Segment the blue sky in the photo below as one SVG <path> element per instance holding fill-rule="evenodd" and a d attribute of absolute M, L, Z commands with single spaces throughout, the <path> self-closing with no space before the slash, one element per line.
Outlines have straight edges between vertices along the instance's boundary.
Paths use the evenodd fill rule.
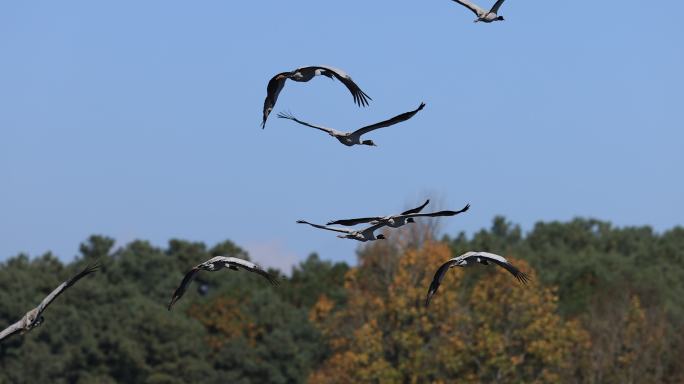
<path fill-rule="evenodd" d="M 459 209 L 469 201 L 471 212 L 443 222 L 445 232 L 472 231 L 489 226 L 493 215 L 501 214 L 528 229 L 538 220 L 567 220 L 577 216 L 591 216 L 623 225 L 651 225 L 660 231 L 684 223 L 684 125 L 680 116 L 684 99 L 684 26 L 679 19 L 684 10 L 682 1 L 660 2 L 661 16 L 645 1 L 602 2 L 592 1 L 552 2 L 507 1 L 500 10 L 507 21 L 488 25 L 471 23 L 474 15 L 451 1 L 248 1 L 143 1 L 92 2 L 84 1 L 2 2 L 0 15 L 0 260 L 24 251 L 36 256 L 50 249 L 67 261 L 77 254 L 78 244 L 94 232 L 111 236 L 123 244 L 138 237 L 162 246 L 172 237 L 214 243 L 228 238 L 252 251 L 256 259 L 267 265 L 286 266 L 314 251 L 329 259 L 354 261 L 357 243 L 293 223 L 300 218 L 322 223 L 330 219 L 392 213 L 431 197 L 443 208 Z M 305 84 L 287 83 L 273 112 L 289 110 L 304 120 L 348 130 L 408 111 L 424 100 L 428 106 L 410 121 L 369 135 L 380 146 L 346 148 L 325 134 L 273 117 L 264 131 L 259 126 L 267 81 L 275 73 L 317 63 L 344 68 L 373 100 L 369 108 L 358 108 L 344 87 L 323 77 Z"/>

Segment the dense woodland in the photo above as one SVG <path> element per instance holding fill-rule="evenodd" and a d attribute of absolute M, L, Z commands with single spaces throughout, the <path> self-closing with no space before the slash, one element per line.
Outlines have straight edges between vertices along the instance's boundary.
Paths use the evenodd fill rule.
<path fill-rule="evenodd" d="M 225 271 L 201 274 L 171 313 L 165 308 L 170 296 L 188 269 L 214 255 L 249 257 L 241 248 L 229 241 L 212 246 L 173 239 L 165 249 L 138 240 L 115 250 L 113 239 L 94 235 L 81 245 L 79 258 L 66 265 L 50 253 L 36 258 L 23 255 L 7 258 L 0 266 L 0 327 L 14 323 L 62 281 L 97 259 L 102 263 L 101 271 L 80 281 L 48 308 L 43 325 L 23 336 L 16 335 L 0 343 L 0 383 L 358 383 L 496 382 L 509 383 L 684 383 L 684 236 L 684 227 L 656 234 L 650 227 L 617 228 L 606 222 L 584 219 L 567 222 L 540 222 L 527 234 L 502 218 L 495 218 L 491 227 L 472 236 L 461 234 L 434 239 L 435 227 L 411 225 L 394 232 L 391 238 L 359 248 L 357 266 L 328 262 L 312 254 L 275 288 L 253 273 Z M 504 255 L 533 278 L 526 288 L 500 268 L 479 266 L 468 269 L 451 269 L 428 309 L 424 305 L 425 294 L 435 271 L 445 260 L 468 250 L 485 250 Z"/>

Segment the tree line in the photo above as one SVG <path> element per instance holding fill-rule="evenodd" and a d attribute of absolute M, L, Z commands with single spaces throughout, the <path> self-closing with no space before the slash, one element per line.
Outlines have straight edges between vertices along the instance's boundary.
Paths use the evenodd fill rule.
<path fill-rule="evenodd" d="M 489 228 L 468 236 L 463 233 L 436 239 L 434 226 L 411 225 L 408 229 L 393 232 L 393 238 L 359 248 L 356 266 L 327 261 L 314 254 L 293 269 L 277 289 L 253 274 L 228 271 L 200 273 L 182 301 L 170 312 L 165 309 L 171 294 L 189 268 L 214 255 L 248 258 L 247 252 L 228 240 L 210 248 L 202 243 L 172 240 L 162 249 L 139 239 L 115 250 L 113 238 L 93 235 L 81 245 L 79 258 L 66 264 L 50 253 L 34 258 L 21 254 L 0 263 L 0 326 L 9 325 L 42 300 L 43 296 L 88 263 L 99 260 L 103 267 L 59 298 L 45 313 L 45 323 L 24 336 L 14 336 L 0 343 L 0 383 L 48 382 L 53 383 L 359 383 L 470 383 L 493 382 L 547 383 L 684 383 L 684 333 L 684 228 L 678 227 L 658 234 L 649 227 L 617 227 L 600 220 L 578 219 L 567 222 L 539 222 L 528 232 L 498 216 Z M 424 306 L 425 295 L 436 268 L 448 259 L 470 250 L 492 251 L 506 256 L 533 278 L 527 288 L 498 268 L 477 267 L 450 270 L 429 308 Z"/>

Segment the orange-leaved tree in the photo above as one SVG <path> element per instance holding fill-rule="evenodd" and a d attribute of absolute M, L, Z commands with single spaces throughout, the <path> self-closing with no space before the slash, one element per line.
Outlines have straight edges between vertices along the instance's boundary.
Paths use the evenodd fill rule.
<path fill-rule="evenodd" d="M 345 284 L 348 300 L 344 307 L 335 310 L 324 296 L 309 314 L 328 341 L 332 355 L 308 378 L 311 383 L 379 382 L 384 383 L 464 382 L 560 382 L 572 376 L 572 363 L 589 345 L 587 334 L 576 322 L 563 321 L 557 313 L 557 298 L 553 289 L 540 286 L 528 264 L 520 260 L 512 260 L 533 279 L 528 287 L 522 286 L 503 269 L 493 267 L 473 284 L 465 284 L 464 269 L 454 268 L 447 273 L 438 292 L 427 309 L 424 303 L 428 286 L 437 268 L 452 256 L 447 245 L 429 240 L 415 247 L 401 247 L 388 242 L 373 244 L 362 251 L 358 267 L 349 270 Z"/>

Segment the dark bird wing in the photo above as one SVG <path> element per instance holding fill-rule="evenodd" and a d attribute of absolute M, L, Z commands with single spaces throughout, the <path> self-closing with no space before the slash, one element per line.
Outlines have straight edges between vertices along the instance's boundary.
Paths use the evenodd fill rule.
<path fill-rule="evenodd" d="M 327 225 L 336 225 L 353 226 L 364 223 L 380 220 L 383 219 L 380 217 L 368 217 L 364 218 L 346 219 L 345 219 L 328 222 Z"/>
<path fill-rule="evenodd" d="M 65 290 L 73 285 L 82 278 L 94 272 L 98 269 L 100 265 L 96 262 L 87 266 L 87 267 L 76 275 L 61 284 L 55 289 L 45 298 L 43 300 L 38 307 L 38 314 L 42 313 L 58 296 L 62 294 Z"/>
<path fill-rule="evenodd" d="M 235 267 L 244 269 L 250 272 L 258 274 L 262 276 L 268 280 L 272 285 L 279 285 L 279 282 L 275 276 L 269 273 L 262 268 L 258 265 L 249 261 L 233 257 L 219 257 L 227 265 Z"/>
<path fill-rule="evenodd" d="M 403 215 L 407 215 L 411 214 L 418 213 L 431 201 L 428 199 L 421 206 L 405 211 L 400 214 Z"/>
<path fill-rule="evenodd" d="M 256 269 L 250 271 L 260 275 L 267 279 L 272 285 L 277 286 L 279 285 L 279 282 L 276 276 L 275 276 L 260 268 L 256 268 Z"/>
<path fill-rule="evenodd" d="M 473 3 L 467 0 L 451 0 L 458 3 L 466 7 L 472 11 L 475 15 L 479 17 L 483 14 L 486 14 L 486 11 Z"/>
<path fill-rule="evenodd" d="M 427 295 L 425 305 L 428 306 L 432 298 L 437 291 L 447 271 L 454 265 L 455 261 L 452 259 L 442 265 L 436 272 L 430 285 Z"/>
<path fill-rule="evenodd" d="M 378 223 L 377 223 L 362 229 L 359 232 L 363 233 L 364 236 L 368 237 L 373 235 L 376 230 L 387 225 L 386 224 L 385 222 L 380 222 Z"/>
<path fill-rule="evenodd" d="M 498 11 L 502 4 L 503 4 L 505 0 L 498 0 L 491 9 L 490 12 L 493 13 L 498 13 Z"/>
<path fill-rule="evenodd" d="M 302 220 L 298 220 L 297 223 L 303 224 L 307 224 L 316 228 L 343 233 L 349 234 L 351 231 L 347 229 L 339 228 L 333 228 L 321 225 L 315 224 Z"/>
<path fill-rule="evenodd" d="M 400 215 L 400 217 L 439 217 L 452 216 L 468 211 L 470 206 L 468 203 L 465 207 L 460 210 L 456 211 L 446 210 L 429 213 L 419 213 Z"/>
<path fill-rule="evenodd" d="M 390 126 L 407 120 L 414 116 L 417 112 L 423 109 L 426 103 L 421 103 L 419 107 L 415 110 L 408 112 L 403 113 L 392 118 L 387 120 L 364 127 L 357 130 L 352 133 L 352 135 L 357 135 L 359 136 L 379 128 L 389 127 Z"/>
<path fill-rule="evenodd" d="M 167 307 L 170 312 L 173 305 L 183 296 L 186 291 L 188 286 L 197 273 L 200 271 L 200 267 L 195 267 L 188 272 L 187 272 L 183 279 L 181 283 L 174 292 L 172 297 Z"/>
<path fill-rule="evenodd" d="M 345 219 L 333 221 L 328 222 L 327 225 L 337 225 L 352 226 L 360 224 L 365 223 L 376 221 L 382 221 L 385 217 L 364 217 L 366 218 Z M 431 200 L 427 199 L 421 206 L 402 212 L 399 216 L 412 214 L 420 212 L 429 202 Z"/>
<path fill-rule="evenodd" d="M 351 93 L 353 97 L 355 103 L 360 106 L 366 106 L 370 103 L 367 102 L 372 99 L 364 92 L 359 87 L 346 72 L 336 68 L 325 66 L 316 66 L 312 68 L 320 70 L 320 74 L 324 75 L 329 77 L 332 76 L 337 79 L 345 85 Z"/>
<path fill-rule="evenodd" d="M 284 86 L 287 79 L 288 72 L 284 72 L 272 77 L 267 86 L 267 95 L 264 102 L 262 124 L 262 129 L 264 128 L 269 115 L 274 107 L 277 101 L 280 92 Z"/>
<path fill-rule="evenodd" d="M 0 341 L 12 335 L 21 331 L 22 329 L 21 322 L 22 324 L 21 320 L 20 320 L 11 325 L 0 332 Z"/>
<path fill-rule="evenodd" d="M 293 115 L 289 113 L 285 113 L 281 112 L 276 116 L 279 118 L 288 119 L 296 122 L 302 125 L 303 125 L 317 129 L 328 133 L 333 133 L 333 130 L 329 128 L 321 126 L 319 126 L 305 122 L 298 119 Z"/>
<path fill-rule="evenodd" d="M 492 253 L 486 252 L 474 252 L 474 255 L 468 257 L 468 259 L 477 258 L 483 258 L 496 264 L 505 269 L 510 273 L 520 282 L 526 286 L 529 281 L 529 276 L 521 271 L 510 263 L 508 260 L 501 256 Z"/>

